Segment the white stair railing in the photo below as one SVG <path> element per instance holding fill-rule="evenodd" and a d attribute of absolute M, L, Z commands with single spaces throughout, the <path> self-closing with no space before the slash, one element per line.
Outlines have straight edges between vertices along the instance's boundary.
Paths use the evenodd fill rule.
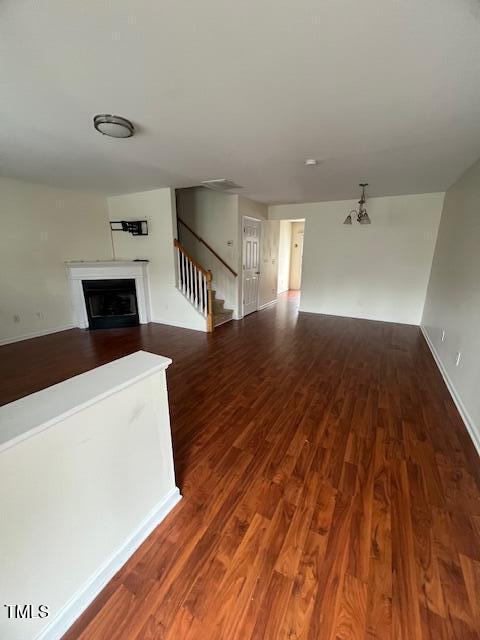
<path fill-rule="evenodd" d="M 209 332 L 213 331 L 214 325 L 212 291 L 212 273 L 197 262 L 185 249 L 178 240 L 173 240 L 177 255 L 177 287 L 190 302 L 207 320 L 207 329 Z"/>
<path fill-rule="evenodd" d="M 196 233 L 196 231 L 180 217 L 177 216 L 178 238 L 181 246 L 189 248 L 190 254 L 212 271 L 214 283 L 216 292 L 225 301 L 227 305 L 234 307 L 237 295 L 237 279 L 238 275 L 231 267 L 213 248 L 206 240 Z"/>

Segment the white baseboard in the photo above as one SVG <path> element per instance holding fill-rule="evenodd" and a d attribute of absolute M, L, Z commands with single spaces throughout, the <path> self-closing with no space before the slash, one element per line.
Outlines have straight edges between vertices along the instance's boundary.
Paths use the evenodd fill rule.
<path fill-rule="evenodd" d="M 55 327 L 50 329 L 46 329 L 18 336 L 0 339 L 0 346 L 4 345 L 34 338 L 76 328 L 74 324 L 71 323 L 66 325 Z"/>
<path fill-rule="evenodd" d="M 365 315 L 342 314 L 335 310 L 328 310 L 322 309 L 322 310 L 307 308 L 301 301 L 299 308 L 299 312 L 342 318 L 366 320 L 378 322 L 384 322 L 392 324 L 399 324 L 411 326 L 419 326 L 419 320 L 412 318 L 409 320 L 401 319 L 390 317 L 382 317 L 382 318 Z"/>
<path fill-rule="evenodd" d="M 207 321 L 205 318 L 205 328 L 195 327 L 192 326 L 187 323 L 180 322 L 171 320 L 170 319 L 166 320 L 159 318 L 152 318 L 152 323 L 156 323 L 164 325 L 174 326 L 175 327 L 198 331 L 203 332 L 207 332 Z"/>
<path fill-rule="evenodd" d="M 444 380 L 448 390 L 455 404 L 471 438 L 479 456 L 480 454 L 480 431 L 475 424 L 464 404 L 445 368 L 431 340 L 425 327 L 420 325 L 423 335 L 437 365 Z"/>
<path fill-rule="evenodd" d="M 98 569 L 90 578 L 62 608 L 43 630 L 36 636 L 35 640 L 59 640 L 112 578 L 150 534 L 154 530 L 181 499 L 180 490 L 176 487 L 166 495 L 162 501 L 155 506 L 138 527 L 127 539 L 122 546 L 113 553 Z"/>
<path fill-rule="evenodd" d="M 273 300 L 263 304 L 258 307 L 258 310 L 262 310 L 263 309 L 273 305 L 277 303 L 279 301 L 276 299 Z"/>
<path fill-rule="evenodd" d="M 5 338 L 0 338 L 0 346 L 2 346 L 13 343 L 47 335 L 64 331 L 76 328 L 78 328 L 74 323 L 56 327 L 13 337 Z M 156 319 L 152 319 L 153 323 L 168 325 L 177 327 L 204 332 L 207 332 L 206 321 L 205 319 L 205 328 L 192 327 L 192 326 L 186 323 L 177 322 L 170 320 Z"/>

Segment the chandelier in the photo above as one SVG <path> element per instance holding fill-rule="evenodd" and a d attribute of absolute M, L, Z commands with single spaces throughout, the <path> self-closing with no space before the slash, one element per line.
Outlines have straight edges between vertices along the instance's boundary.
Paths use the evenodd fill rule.
<path fill-rule="evenodd" d="M 361 224 L 371 224 L 371 221 L 368 215 L 365 205 L 366 200 L 365 193 L 365 187 L 368 186 L 368 183 L 360 183 L 359 185 L 362 189 L 360 200 L 358 201 L 359 205 L 358 209 L 353 209 L 350 211 L 343 224 L 352 225 L 352 214 L 356 215 L 357 222 Z"/>

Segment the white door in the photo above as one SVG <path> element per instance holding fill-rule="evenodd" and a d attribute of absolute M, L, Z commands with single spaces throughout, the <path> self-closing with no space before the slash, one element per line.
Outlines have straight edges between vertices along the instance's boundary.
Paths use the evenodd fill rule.
<path fill-rule="evenodd" d="M 260 243 L 261 221 L 252 218 L 244 217 L 243 222 L 243 314 L 246 315 L 255 311 L 258 309 L 258 294 L 260 270 Z"/>
<path fill-rule="evenodd" d="M 291 248 L 290 271 L 290 279 L 289 288 L 292 290 L 297 290 L 301 289 L 301 276 L 303 251 L 304 229 L 304 222 L 294 222 L 292 225 L 292 241 Z"/>

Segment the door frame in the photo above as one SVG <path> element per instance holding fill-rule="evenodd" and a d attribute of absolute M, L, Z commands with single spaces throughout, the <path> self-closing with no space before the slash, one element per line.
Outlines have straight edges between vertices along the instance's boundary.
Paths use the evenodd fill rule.
<path fill-rule="evenodd" d="M 259 280 L 259 285 L 257 289 L 257 307 L 256 311 L 259 311 L 259 303 L 260 281 L 262 274 L 261 267 L 262 247 L 263 225 L 263 219 L 251 215 L 241 214 L 241 275 L 240 298 L 241 317 L 244 318 L 244 257 L 244 238 L 245 220 L 249 219 L 259 223 L 259 270 L 260 272 L 258 282 Z"/>

